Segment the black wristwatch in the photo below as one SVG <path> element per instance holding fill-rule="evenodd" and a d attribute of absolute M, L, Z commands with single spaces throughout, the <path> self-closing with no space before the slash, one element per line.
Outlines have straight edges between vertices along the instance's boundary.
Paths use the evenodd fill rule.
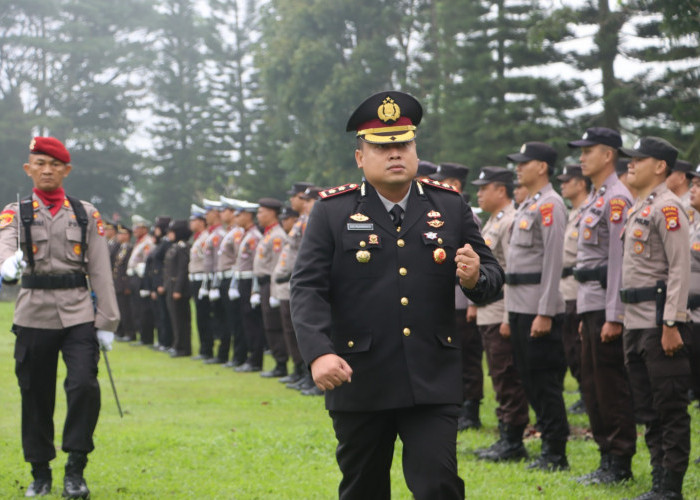
<path fill-rule="evenodd" d="M 678 325 L 678 323 L 679 322 L 666 320 L 662 323 L 666 326 L 670 328 L 677 327 Z"/>

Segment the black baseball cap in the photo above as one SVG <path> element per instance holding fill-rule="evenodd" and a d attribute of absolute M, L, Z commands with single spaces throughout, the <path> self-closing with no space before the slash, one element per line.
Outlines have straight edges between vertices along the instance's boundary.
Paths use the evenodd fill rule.
<path fill-rule="evenodd" d="M 280 212 L 279 216 L 280 220 L 283 220 L 292 217 L 299 217 L 299 213 L 288 206 L 284 206 Z"/>
<path fill-rule="evenodd" d="M 467 166 L 456 163 L 442 163 L 438 165 L 435 173 L 429 176 L 430 179 L 441 181 L 452 178 L 453 179 L 459 179 L 464 185 L 470 169 Z"/>
<path fill-rule="evenodd" d="M 484 166 L 481 170 L 477 179 L 471 182 L 472 185 L 481 186 L 495 182 L 499 182 L 508 185 L 513 185 L 514 176 L 512 171 L 506 168 L 497 166 Z"/>
<path fill-rule="evenodd" d="M 606 145 L 616 149 L 620 148 L 622 145 L 622 141 L 620 133 L 618 131 L 604 127 L 592 127 L 587 129 L 580 140 L 568 142 L 569 147 L 583 147 L 592 146 L 598 144 Z"/>
<path fill-rule="evenodd" d="M 437 165 L 429 161 L 425 160 L 420 160 L 418 165 L 417 176 L 422 177 L 429 176 L 437 172 Z"/>
<path fill-rule="evenodd" d="M 678 150 L 665 139 L 652 136 L 640 138 L 632 148 L 624 148 L 620 147 L 618 150 L 623 156 L 638 158 L 643 158 L 652 157 L 656 159 L 665 161 L 669 168 L 673 170 L 678 154 Z"/>
<path fill-rule="evenodd" d="M 507 158 L 511 161 L 518 163 L 527 162 L 532 160 L 536 160 L 546 162 L 549 166 L 554 167 L 557 157 L 557 151 L 551 146 L 542 142 L 527 142 L 522 145 L 519 152 L 508 155 Z"/>
<path fill-rule="evenodd" d="M 567 182 L 574 178 L 584 178 L 582 171 L 581 165 L 573 164 L 575 165 L 566 165 L 563 169 L 561 174 L 555 177 L 562 182 Z"/>
<path fill-rule="evenodd" d="M 628 171 L 628 166 L 630 159 L 628 158 L 623 157 L 619 157 L 616 163 L 615 169 L 618 176 L 625 175 Z"/>
<path fill-rule="evenodd" d="M 688 172 L 686 172 L 686 177 L 689 179 L 696 177 L 700 178 L 700 165 L 698 165 L 695 169 Z"/>

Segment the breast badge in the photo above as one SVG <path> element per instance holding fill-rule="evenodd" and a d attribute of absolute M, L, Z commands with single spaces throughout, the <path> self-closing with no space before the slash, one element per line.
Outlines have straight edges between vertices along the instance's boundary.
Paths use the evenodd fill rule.
<path fill-rule="evenodd" d="M 433 251 L 433 258 L 435 263 L 440 264 L 444 263 L 447 257 L 447 255 L 446 251 L 442 248 L 438 248 Z"/>
<path fill-rule="evenodd" d="M 651 210 L 651 208 L 649 205 L 642 210 L 641 215 L 642 217 L 646 217 L 650 214 Z"/>
<path fill-rule="evenodd" d="M 370 261 L 371 257 L 371 253 L 367 250 L 358 250 L 356 253 L 356 260 L 360 263 L 367 263 Z"/>
<path fill-rule="evenodd" d="M 430 218 L 439 218 L 441 217 L 441 213 L 434 210 L 432 210 L 426 215 Z"/>
<path fill-rule="evenodd" d="M 81 246 L 80 244 L 75 244 L 73 248 L 73 250 L 76 255 L 80 255 L 82 251 Z"/>
<path fill-rule="evenodd" d="M 589 240 L 591 238 L 592 234 L 591 230 L 589 228 L 585 228 L 583 232 L 583 237 L 585 240 Z"/>
<path fill-rule="evenodd" d="M 444 225 L 444 221 L 438 220 L 429 220 L 431 221 L 427 221 L 427 224 L 432 227 L 435 228 L 439 228 L 443 226 Z"/>
<path fill-rule="evenodd" d="M 436 232 L 426 232 L 428 233 L 424 233 L 425 238 L 431 240 L 436 240 L 438 236 Z"/>
<path fill-rule="evenodd" d="M 370 234 L 368 238 L 368 243 L 371 245 L 377 245 L 379 244 L 379 240 L 378 235 L 374 234 Z"/>
<path fill-rule="evenodd" d="M 604 197 L 601 196 L 596 202 L 595 205 L 597 207 L 601 207 L 603 206 L 605 202 Z"/>
<path fill-rule="evenodd" d="M 365 215 L 360 213 L 358 213 L 351 215 L 350 218 L 351 219 L 358 222 L 365 222 L 369 220 L 369 217 Z"/>
<path fill-rule="evenodd" d="M 644 250 L 644 244 L 641 242 L 635 242 L 633 248 L 634 252 L 637 254 L 641 254 Z"/>

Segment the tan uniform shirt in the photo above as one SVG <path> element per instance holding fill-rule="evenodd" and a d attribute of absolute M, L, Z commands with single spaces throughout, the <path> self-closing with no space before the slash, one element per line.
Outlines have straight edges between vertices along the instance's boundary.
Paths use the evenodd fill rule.
<path fill-rule="evenodd" d="M 700 224 L 696 223 L 690 237 L 691 272 L 689 288 L 689 294 L 694 295 L 700 295 Z M 690 314 L 692 321 L 696 323 L 700 322 L 700 307 L 691 311 Z"/>
<path fill-rule="evenodd" d="M 688 217 L 691 228 L 695 226 L 698 221 L 697 218 L 697 213 L 695 209 L 691 206 L 690 199 L 690 191 L 688 191 L 680 198 L 684 209 Z"/>
<path fill-rule="evenodd" d="M 218 253 L 221 242 L 226 233 L 226 229 L 220 225 L 209 227 L 209 233 L 205 241 L 204 254 L 204 265 L 205 271 L 209 276 L 210 281 L 214 279 L 214 274 L 218 269 Z"/>
<path fill-rule="evenodd" d="M 14 323 L 19 326 L 46 329 L 60 329 L 84 323 L 94 323 L 97 329 L 115 331 L 120 321 L 113 281 L 108 247 L 104 235 L 103 223 L 99 213 L 91 203 L 81 201 L 89 218 L 86 236 L 85 270 L 81 258 L 81 231 L 68 199 L 54 217 L 34 194 L 34 221 L 31 226 L 32 249 L 26 249 L 24 228 L 19 232 L 25 257 L 30 250 L 34 252 L 35 274 L 65 274 L 86 271 L 97 300 L 96 312 L 88 288 L 54 289 L 20 289 L 14 311 Z M 0 223 L 0 263 L 17 251 L 17 235 L 21 222 L 17 202 L 5 207 Z M 23 274 L 31 272 L 28 267 Z"/>
<path fill-rule="evenodd" d="M 231 228 L 224 236 L 219 247 L 218 256 L 218 271 L 223 272 L 234 270 L 235 272 L 235 267 L 238 248 L 245 232 L 243 228 L 239 226 L 232 226 Z"/>
<path fill-rule="evenodd" d="M 576 264 L 576 256 L 578 249 L 578 244 L 579 230 L 578 226 L 582 207 L 570 210 L 568 217 L 568 222 L 565 230 L 565 234 L 563 254 L 563 268 L 573 269 Z M 578 284 L 572 274 L 560 280 L 560 291 L 565 301 L 577 300 Z"/>
<path fill-rule="evenodd" d="M 507 260 L 509 267 L 508 273 L 541 273 L 540 284 L 521 284 L 509 286 L 506 298 L 506 307 L 509 312 L 550 316 L 565 312 L 565 304 L 559 289 L 559 283 L 561 279 L 564 237 L 567 218 L 566 208 L 560 195 L 554 191 L 550 182 L 533 196 L 526 199 L 517 210 L 514 218 Z"/>
<path fill-rule="evenodd" d="M 258 245 L 254 262 L 254 266 L 253 270 L 256 277 L 265 276 L 271 276 L 277 263 L 287 236 L 280 224 L 277 223 L 266 229 L 262 239 Z M 273 282 L 270 289 L 271 296 L 277 297 L 277 284 Z"/>
<path fill-rule="evenodd" d="M 188 272 L 191 274 L 199 274 L 205 272 L 205 255 L 206 241 L 209 233 L 206 229 L 195 235 L 194 243 L 190 248 L 190 260 L 188 266 Z"/>
<path fill-rule="evenodd" d="M 244 273 L 243 278 L 252 278 L 253 272 L 254 261 L 256 254 L 256 250 L 260 240 L 262 239 L 262 235 L 256 226 L 252 226 L 245 233 L 238 250 L 237 261 L 237 269 L 240 273 Z"/>
<path fill-rule="evenodd" d="M 492 214 L 483 227 L 482 233 L 485 243 L 491 250 L 494 256 L 503 269 L 507 272 L 507 265 L 506 257 L 508 249 L 512 223 L 516 210 L 512 203 L 496 214 Z M 508 322 L 505 306 L 505 298 L 485 306 L 478 306 L 477 319 L 477 325 L 490 325 L 504 323 Z M 507 295 L 507 285 L 504 285 L 503 290 Z"/>
<path fill-rule="evenodd" d="M 301 214 L 290 231 L 284 244 L 279 258 L 272 274 L 272 282 L 274 283 L 275 297 L 279 300 L 290 300 L 290 277 L 296 261 L 304 230 L 308 220 L 308 215 Z M 277 277 L 285 277 L 286 281 L 282 283 L 276 283 Z"/>
<path fill-rule="evenodd" d="M 623 323 L 624 307 L 620 298 L 622 259 L 622 244 L 621 236 L 628 211 L 632 204 L 629 191 L 613 172 L 604 182 L 597 192 L 591 194 L 583 207 L 579 227 L 577 262 L 577 269 L 594 269 L 607 265 L 607 288 L 603 288 L 598 280 L 580 283 L 577 301 L 577 313 L 605 310 L 605 321 Z"/>
<path fill-rule="evenodd" d="M 682 207 L 680 199 L 667 188 L 665 183 L 660 183 L 648 197 L 636 201 L 628 216 L 624 234 L 624 250 L 622 274 L 623 289 L 653 287 L 660 280 L 667 284 L 666 300 L 663 316 L 663 321 L 678 321 L 685 322 L 687 318 L 687 300 L 689 284 L 690 255 L 688 251 L 689 235 L 688 219 Z M 656 328 L 656 305 L 652 300 L 635 304 L 625 304 L 624 325 L 626 329 Z"/>
<path fill-rule="evenodd" d="M 146 259 L 151 250 L 155 247 L 155 241 L 150 234 L 147 234 L 135 243 L 134 247 L 127 266 L 127 274 L 130 276 L 136 276 L 143 277 L 143 271 L 145 268 Z"/>

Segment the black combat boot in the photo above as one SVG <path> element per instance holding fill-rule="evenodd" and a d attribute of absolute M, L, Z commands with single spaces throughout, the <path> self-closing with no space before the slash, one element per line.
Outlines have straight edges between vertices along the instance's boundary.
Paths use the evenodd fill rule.
<path fill-rule="evenodd" d="M 652 466 L 652 486 L 651 490 L 631 500 L 662 500 L 665 498 L 661 492 L 663 479 L 664 479 L 664 470 L 659 466 Z"/>
<path fill-rule="evenodd" d="M 477 454 L 480 458 L 486 460 L 497 462 L 506 461 L 518 461 L 529 458 L 523 443 L 523 433 L 526 426 L 515 426 L 508 424 L 499 422 L 500 439 L 490 447 Z"/>
<path fill-rule="evenodd" d="M 87 462 L 87 454 L 79 452 L 69 452 L 68 459 L 65 467 L 64 488 L 62 495 L 64 498 L 81 499 L 85 499 L 89 498 L 90 493 L 83 476 L 83 472 Z"/>
<path fill-rule="evenodd" d="M 546 440 L 542 442 L 542 448 L 541 455 L 527 466 L 527 469 L 533 470 L 537 469 L 548 472 L 568 470 L 569 466 L 566 454 L 566 441 L 554 441 Z"/>
<path fill-rule="evenodd" d="M 477 429 L 481 428 L 481 422 L 479 416 L 479 411 L 480 401 L 475 399 L 473 400 L 467 400 L 463 403 L 458 420 L 458 431 L 470 429 Z"/>
<path fill-rule="evenodd" d="M 278 382 L 285 384 L 292 384 L 297 382 L 303 377 L 304 373 L 304 362 L 296 364 L 293 372 L 286 376 L 279 379 Z"/>
<path fill-rule="evenodd" d="M 567 408 L 568 413 L 576 415 L 582 414 L 586 414 L 586 409 L 584 401 L 582 396 L 581 396 L 578 401 L 577 401 Z"/>
<path fill-rule="evenodd" d="M 26 497 L 44 496 L 50 494 L 52 485 L 52 473 L 48 462 L 34 462 L 32 465 L 32 476 L 34 480 L 32 482 L 28 487 L 25 493 Z"/>
<path fill-rule="evenodd" d="M 682 489 L 685 472 L 678 472 L 664 469 L 663 478 L 661 484 L 660 493 L 664 500 L 683 500 Z"/>
<path fill-rule="evenodd" d="M 601 453 L 600 464 L 598 468 L 592 472 L 579 477 L 575 478 L 575 481 L 581 484 L 587 485 L 592 484 L 596 484 L 592 481 L 595 481 L 610 468 L 611 456 L 609 453 Z"/>
<path fill-rule="evenodd" d="M 632 479 L 633 477 L 631 466 L 632 456 L 620 456 L 611 454 L 610 457 L 609 467 L 599 475 L 588 482 L 583 484 L 611 484 L 618 483 Z"/>

